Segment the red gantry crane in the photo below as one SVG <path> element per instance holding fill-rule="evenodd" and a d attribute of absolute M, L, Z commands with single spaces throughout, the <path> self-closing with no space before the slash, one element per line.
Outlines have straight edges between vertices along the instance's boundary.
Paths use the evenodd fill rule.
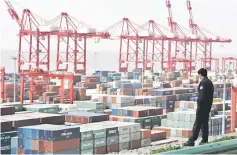
<path fill-rule="evenodd" d="M 119 72 L 128 72 L 128 69 L 130 64 L 134 64 L 135 68 L 135 69 L 140 71 L 144 69 L 145 59 L 145 52 L 144 54 L 145 48 L 144 50 L 145 44 L 145 40 L 147 36 L 139 36 L 139 34 L 137 30 L 139 26 L 140 25 L 136 24 L 127 18 L 123 18 L 123 19 L 117 22 L 102 32 L 106 32 L 113 36 L 113 32 L 119 27 L 119 31 L 121 28 L 121 32 L 119 37 L 120 41 L 119 61 Z"/>
<path fill-rule="evenodd" d="M 24 81 L 25 77 L 31 78 L 30 79 L 30 91 L 29 93 L 30 103 L 33 103 L 33 93 L 35 92 L 34 83 L 33 79 L 35 78 L 39 78 L 39 77 L 43 78 L 52 79 L 57 79 L 61 80 L 60 97 L 60 103 L 64 103 L 64 80 L 69 80 L 71 84 L 70 85 L 69 91 L 70 95 L 70 101 L 71 105 L 73 102 L 73 98 L 74 86 L 73 88 L 74 75 L 70 73 L 56 73 L 43 71 L 42 69 L 35 69 L 25 74 L 21 74 L 20 81 L 21 79 L 20 88 L 20 101 L 23 105 L 24 99 Z"/>
<path fill-rule="evenodd" d="M 40 26 L 43 25 L 44 20 L 41 18 L 37 20 L 36 15 L 32 13 L 29 9 L 24 9 L 22 15 L 22 17 L 20 18 L 13 6 L 10 2 L 6 0 L 5 2 L 8 8 L 8 11 L 11 17 L 16 21 L 20 28 L 19 33 L 19 37 L 18 58 L 18 72 L 29 72 L 31 69 L 33 64 L 35 68 L 40 68 L 38 67 L 44 68 L 44 70 L 48 71 L 50 67 L 49 63 L 50 61 L 50 33 L 48 32 L 41 32 L 40 30 Z"/>
<path fill-rule="evenodd" d="M 73 70 L 75 73 L 86 74 L 86 48 L 87 39 L 90 38 L 99 38 L 107 39 L 111 36 L 107 33 L 103 33 L 95 32 L 97 31 L 84 23 L 71 16 L 67 13 L 66 12 L 62 12 L 61 14 L 50 21 L 45 25 L 49 26 L 56 31 L 57 31 L 57 49 L 56 66 L 56 70 L 59 71 L 69 71 L 68 67 L 70 64 L 73 66 Z M 80 32 L 84 29 L 87 31 Z"/>
<path fill-rule="evenodd" d="M 1 94 L 0 98 L 3 103 L 5 100 L 5 68 L 4 67 L 0 67 L 1 79 L 1 88 L 0 92 Z"/>
<path fill-rule="evenodd" d="M 186 2 L 189 13 L 190 18 L 189 21 L 189 28 L 191 29 L 192 37 L 193 38 L 200 39 L 197 41 L 195 41 L 195 60 L 200 60 L 201 58 L 202 63 L 202 67 L 206 68 L 210 70 L 212 66 L 212 62 L 213 60 L 216 61 L 216 59 L 212 58 L 212 43 L 230 43 L 231 41 L 231 39 L 224 39 L 211 33 L 206 30 L 202 29 L 196 24 L 194 23 L 193 18 L 192 12 L 192 8 L 190 0 L 187 0 Z M 216 38 L 212 38 L 206 35 L 203 31 L 205 31 L 210 34 L 214 36 Z M 217 67 L 216 65 L 216 68 L 219 68 L 219 66 Z"/>
<path fill-rule="evenodd" d="M 168 24 L 170 28 L 170 32 L 172 36 L 171 36 L 172 38 L 177 38 L 177 40 L 175 39 L 173 41 L 169 41 L 168 44 L 168 51 L 170 59 L 168 61 L 168 70 L 170 71 L 177 66 L 177 62 L 182 62 L 183 64 L 183 69 L 191 74 L 193 67 L 192 63 L 194 62 L 192 54 L 192 47 L 190 44 L 190 43 L 192 39 L 186 35 L 186 34 L 177 23 L 173 21 L 173 18 L 172 13 L 170 0 L 166 0 L 166 6 L 168 9 L 169 16 L 168 19 Z M 175 44 L 174 53 L 172 53 L 172 44 Z M 182 39 L 181 41 L 179 40 Z"/>
<path fill-rule="evenodd" d="M 222 58 L 222 72 L 224 73 L 226 70 L 226 65 L 228 65 L 229 69 L 231 69 L 231 65 L 233 65 L 232 69 L 235 70 L 235 71 L 237 75 L 237 58 L 231 57 L 225 57 L 227 58 Z"/>
<path fill-rule="evenodd" d="M 205 64 L 204 65 L 205 61 L 205 60 L 212 63 L 212 64 L 215 64 L 215 68 L 213 68 L 213 65 L 208 69 L 210 70 L 218 73 L 220 71 L 219 66 L 220 66 L 219 63 L 219 59 L 217 58 L 208 58 L 204 59 L 206 58 L 201 58 L 201 67 L 204 68 Z"/>
<path fill-rule="evenodd" d="M 145 30 L 148 32 L 148 36 L 146 37 L 145 50 L 145 69 L 148 70 L 154 70 L 154 68 L 155 66 L 160 65 L 160 67 L 163 71 L 165 68 L 166 65 L 167 67 L 169 57 L 168 52 L 169 51 L 165 48 L 165 44 L 168 39 L 166 34 L 165 34 L 163 29 L 161 29 L 161 26 L 153 20 L 149 20 L 149 21 L 144 24 L 143 24 L 140 26 L 140 30 Z"/>

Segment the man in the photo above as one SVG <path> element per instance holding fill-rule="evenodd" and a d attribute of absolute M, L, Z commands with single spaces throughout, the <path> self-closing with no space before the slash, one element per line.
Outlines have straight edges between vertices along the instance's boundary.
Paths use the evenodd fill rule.
<path fill-rule="evenodd" d="M 207 143 L 208 141 L 208 132 L 209 132 L 208 128 L 209 114 L 212 106 L 213 100 L 213 96 L 214 90 L 213 83 L 208 79 L 207 74 L 207 70 L 203 68 L 201 68 L 198 72 L 199 75 L 202 79 L 198 87 L 198 98 L 197 103 L 196 118 L 195 122 L 193 126 L 192 135 L 189 139 L 184 145 L 185 146 L 194 146 L 195 144 L 196 139 L 197 141 L 199 134 L 201 128 L 202 130 L 202 139 L 201 143 Z"/>

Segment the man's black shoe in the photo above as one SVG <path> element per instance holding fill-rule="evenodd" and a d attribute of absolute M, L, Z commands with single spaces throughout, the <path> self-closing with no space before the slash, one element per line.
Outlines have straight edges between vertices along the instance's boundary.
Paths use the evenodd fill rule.
<path fill-rule="evenodd" d="M 194 146 L 195 144 L 190 142 L 186 142 L 185 144 L 184 142 L 184 146 Z"/>

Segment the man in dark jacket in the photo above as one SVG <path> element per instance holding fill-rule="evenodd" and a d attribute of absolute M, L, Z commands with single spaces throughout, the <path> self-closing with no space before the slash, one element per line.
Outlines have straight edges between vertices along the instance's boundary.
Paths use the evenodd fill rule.
<path fill-rule="evenodd" d="M 193 126 L 192 135 L 189 139 L 184 145 L 185 146 L 194 146 L 195 144 L 195 142 L 198 138 L 200 130 L 202 130 L 202 139 L 201 143 L 207 143 L 208 141 L 208 134 L 209 130 L 208 127 L 209 115 L 212 105 L 213 101 L 213 97 L 214 89 L 212 81 L 208 79 L 207 74 L 207 70 L 203 68 L 201 68 L 198 72 L 199 75 L 202 79 L 198 87 L 198 98 L 197 103 L 196 118 L 195 122 Z"/>

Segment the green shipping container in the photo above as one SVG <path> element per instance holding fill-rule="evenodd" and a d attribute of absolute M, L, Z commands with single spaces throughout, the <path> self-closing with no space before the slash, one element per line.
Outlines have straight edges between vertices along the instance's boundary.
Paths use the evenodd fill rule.
<path fill-rule="evenodd" d="M 81 141 L 92 140 L 93 140 L 93 132 L 91 128 L 91 130 L 87 129 L 85 129 L 81 128 Z"/>
<path fill-rule="evenodd" d="M 98 139 L 94 139 L 94 148 L 102 147 L 106 146 L 106 138 L 102 138 Z"/>
<path fill-rule="evenodd" d="M 40 104 L 38 105 L 34 105 L 24 106 L 24 110 L 25 109 L 28 111 L 36 112 L 49 113 L 58 114 L 59 110 L 59 109 L 57 105 L 53 106 L 54 105 L 48 105 Z"/>
<path fill-rule="evenodd" d="M 106 129 L 97 129 L 96 126 L 94 130 L 93 128 L 93 134 L 95 139 L 102 138 L 106 138 Z"/>
<path fill-rule="evenodd" d="M 14 106 L 15 108 L 15 112 L 18 112 L 23 111 L 23 104 L 22 104 L 19 102 L 16 102 L 12 103 L 5 103 L 1 105 L 6 106 Z"/>
<path fill-rule="evenodd" d="M 86 141 L 81 141 L 81 150 L 85 150 L 92 149 L 92 151 L 94 147 L 93 140 L 84 140 Z"/>

